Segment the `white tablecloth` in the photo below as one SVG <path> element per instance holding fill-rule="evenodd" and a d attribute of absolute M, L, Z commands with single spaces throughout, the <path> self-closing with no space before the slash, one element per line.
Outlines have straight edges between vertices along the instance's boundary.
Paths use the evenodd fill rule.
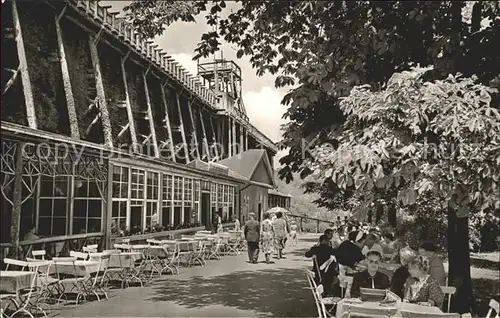
<path fill-rule="evenodd" d="M 343 317 L 344 314 L 348 312 L 349 305 L 355 307 L 360 307 L 365 310 L 370 311 L 371 308 L 373 311 L 382 309 L 385 311 L 394 311 L 397 313 L 395 315 L 391 315 L 391 317 L 401 317 L 401 311 L 407 311 L 427 313 L 442 314 L 442 312 L 439 308 L 435 307 L 430 307 L 407 303 L 402 302 L 398 302 L 392 306 L 381 306 L 380 302 L 359 302 L 352 299 L 342 299 L 337 305 L 336 317 Z M 354 314 L 356 312 L 355 308 L 351 309 L 351 314 Z"/>
<path fill-rule="evenodd" d="M 30 288 L 34 273 L 33 272 L 19 271 L 0 271 L 0 291 L 8 293 L 16 293 L 23 289 Z"/>
<path fill-rule="evenodd" d="M 89 276 L 94 273 L 96 273 L 99 269 L 100 261 L 90 261 L 76 260 L 74 267 L 72 262 L 58 262 L 52 266 L 58 274 L 70 275 L 80 277 L 85 277 Z"/>

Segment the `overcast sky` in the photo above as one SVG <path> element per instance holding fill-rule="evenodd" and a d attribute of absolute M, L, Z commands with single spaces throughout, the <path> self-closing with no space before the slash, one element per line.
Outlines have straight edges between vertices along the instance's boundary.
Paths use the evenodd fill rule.
<path fill-rule="evenodd" d="M 251 66 L 248 58 L 244 57 L 240 59 L 236 59 L 236 52 L 230 45 L 223 43 L 222 50 L 224 59 L 234 60 L 240 67 L 242 71 L 243 85 L 243 100 L 250 122 L 275 142 L 281 139 L 280 125 L 285 122 L 282 117 L 287 108 L 280 103 L 287 89 L 281 89 L 279 90 L 274 87 L 274 81 L 275 77 L 268 74 L 260 77 L 256 76 L 255 71 Z M 205 24 L 205 18 L 201 15 L 196 18 L 196 23 L 177 22 L 168 27 L 162 36 L 157 37 L 155 40 L 156 44 L 170 55 L 178 62 L 193 74 L 196 74 L 197 68 L 196 62 L 192 60 L 194 50 L 203 33 L 212 29 Z M 101 5 L 112 5 L 112 11 L 120 11 L 130 1 L 100 1 Z M 239 4 L 228 1 L 225 11 L 228 12 L 232 9 L 236 9 Z M 282 156 L 280 152 L 275 160 Z M 275 161 L 275 167 L 277 167 L 277 161 Z M 216 56 L 220 58 L 220 53 Z"/>

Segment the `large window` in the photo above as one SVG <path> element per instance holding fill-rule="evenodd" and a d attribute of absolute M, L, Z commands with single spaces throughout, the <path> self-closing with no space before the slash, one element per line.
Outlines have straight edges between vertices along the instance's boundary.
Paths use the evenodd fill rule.
<path fill-rule="evenodd" d="M 191 223 L 191 219 L 193 199 L 193 180 L 189 178 L 184 178 L 184 195 L 183 199 L 184 203 L 184 208 L 183 223 L 185 224 L 189 224 Z"/>
<path fill-rule="evenodd" d="M 167 226 L 172 224 L 171 216 L 172 214 L 172 210 L 173 188 L 173 177 L 167 174 L 163 174 L 162 198 L 162 225 Z"/>
<path fill-rule="evenodd" d="M 75 179 L 74 186 L 74 193 L 73 222 L 73 234 L 90 233 L 98 232 L 102 231 L 102 199 L 98 187 L 98 185 L 95 180 L 85 180 Z"/>
<path fill-rule="evenodd" d="M 117 230 L 118 228 L 124 230 L 127 228 L 127 206 L 129 186 L 129 168 L 125 167 L 115 166 L 113 167 L 112 202 L 112 230 Z"/>
<path fill-rule="evenodd" d="M 57 176 L 57 177 L 41 176 L 40 193 L 40 200 L 38 224 L 38 228 L 37 230 L 40 235 L 46 236 L 67 235 L 67 222 L 68 218 L 67 214 L 68 208 L 68 196 L 70 177 L 68 176 Z"/>
<path fill-rule="evenodd" d="M 217 184 L 214 182 L 212 182 L 211 185 L 211 198 L 212 214 L 216 212 L 217 208 Z"/>
<path fill-rule="evenodd" d="M 155 172 L 148 171 L 146 180 L 147 182 L 147 190 L 146 205 L 145 224 L 146 222 L 145 229 L 149 228 L 152 229 L 154 225 L 158 223 L 158 210 L 159 188 L 159 173 Z"/>
<path fill-rule="evenodd" d="M 194 183 L 194 189 L 193 198 L 194 210 L 196 215 L 195 220 L 193 221 L 198 222 L 201 220 L 200 217 L 200 209 L 201 187 L 200 180 L 195 180 Z"/>
<path fill-rule="evenodd" d="M 181 217 L 182 213 L 182 209 L 183 187 L 183 178 L 178 176 L 174 176 L 173 202 L 174 208 L 174 225 L 178 225 L 182 222 Z"/>
<path fill-rule="evenodd" d="M 130 228 L 132 234 L 140 232 L 146 226 L 143 223 L 145 191 L 145 171 L 143 170 L 131 168 L 131 194 L 130 217 Z"/>

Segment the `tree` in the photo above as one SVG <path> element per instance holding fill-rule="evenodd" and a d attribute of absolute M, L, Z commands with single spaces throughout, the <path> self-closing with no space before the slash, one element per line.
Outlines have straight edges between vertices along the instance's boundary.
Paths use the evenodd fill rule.
<path fill-rule="evenodd" d="M 478 83 L 477 77 L 467 78 L 449 75 L 445 80 L 424 81 L 425 68 L 416 68 L 392 75 L 385 89 L 374 91 L 368 85 L 356 86 L 340 105 L 343 112 L 347 115 L 338 149 L 333 152 L 325 152 L 318 146 L 313 153 L 316 159 L 307 164 L 315 169 L 315 173 L 329 180 L 345 193 L 349 193 L 361 202 L 360 207 L 366 210 L 379 198 L 380 189 L 395 191 L 397 200 L 403 205 L 421 213 L 427 213 L 430 206 L 438 206 L 438 210 L 447 211 L 448 231 L 449 279 L 452 285 L 458 288 L 453 307 L 461 313 L 470 311 L 472 292 L 470 272 L 468 233 L 468 220 L 469 210 L 476 212 L 491 208 L 500 210 L 500 112 L 491 105 L 491 94 L 498 91 Z"/>
<path fill-rule="evenodd" d="M 197 50 L 196 58 L 208 56 L 219 49 L 221 38 L 237 47 L 239 56 L 247 55 L 259 75 L 268 72 L 277 75 L 276 86 L 281 87 L 294 84 L 298 86 L 286 95 L 283 101 L 288 107 L 286 117 L 291 121 L 285 127 L 283 144 L 289 148 L 289 154 L 280 161 L 284 165 L 278 176 L 290 181 L 294 172 L 299 171 L 302 177 L 312 172 L 311 165 L 318 164 L 313 156 L 303 149 L 305 144 L 312 148 L 328 141 L 334 147 L 327 150 L 331 153 L 339 153 L 337 148 L 342 149 L 342 127 L 346 117 L 340 108 L 341 98 L 348 95 L 355 85 L 367 84 L 375 91 L 382 89 L 393 73 L 407 70 L 413 65 L 434 66 L 433 70 L 426 73 L 428 79 L 444 79 L 450 74 L 463 73 L 467 78 L 476 75 L 478 82 L 491 87 L 500 87 L 500 55 L 494 43 L 500 43 L 500 7 L 497 1 L 468 2 L 464 1 L 394 1 L 388 2 L 362 1 L 241 1 L 241 8 L 225 17 L 218 17 L 225 5 L 222 1 L 200 1 L 192 1 L 191 6 L 204 13 L 209 25 L 217 26 L 217 30 L 202 35 Z M 142 28 L 149 37 L 163 31 L 161 19 L 144 19 L 144 6 L 137 10 L 129 10 L 129 16 L 134 23 L 152 26 Z M 388 203 L 410 199 L 414 191 L 401 192 L 400 197 L 394 197 L 393 189 L 375 187 L 373 202 L 384 200 Z M 150 0 L 145 8 L 146 13 L 162 2 Z M 498 94 L 493 93 L 491 105 L 498 108 Z M 440 137 L 429 135 L 427 139 L 431 142 Z M 368 198 L 362 198 L 365 205 L 360 208 L 367 208 Z M 453 217 L 448 228 L 454 228 Z M 346 184 L 355 181 L 346 179 Z M 394 202 L 389 210 L 394 211 Z M 459 256 L 468 259 L 468 254 Z"/>

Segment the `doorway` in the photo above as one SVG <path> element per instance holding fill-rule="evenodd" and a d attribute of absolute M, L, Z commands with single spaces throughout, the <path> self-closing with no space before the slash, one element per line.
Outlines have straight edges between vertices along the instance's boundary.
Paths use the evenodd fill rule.
<path fill-rule="evenodd" d="M 261 219 L 262 205 L 262 204 L 263 203 L 258 203 L 258 214 L 257 218 L 258 216 L 258 220 L 260 223 Z"/>
<path fill-rule="evenodd" d="M 210 193 L 206 192 L 202 192 L 201 199 L 201 221 L 204 226 L 208 229 L 211 225 L 211 210 Z"/>

